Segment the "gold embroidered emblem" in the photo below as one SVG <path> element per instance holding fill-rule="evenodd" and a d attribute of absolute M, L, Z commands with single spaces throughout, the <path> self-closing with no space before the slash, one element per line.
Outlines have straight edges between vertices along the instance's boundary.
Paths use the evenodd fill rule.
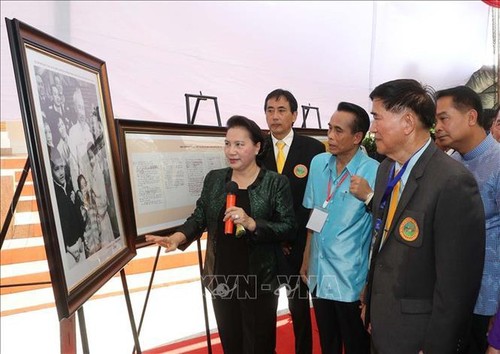
<path fill-rule="evenodd" d="M 308 172 L 308 170 L 306 166 L 302 164 L 299 164 L 295 166 L 293 172 L 294 170 L 294 175 L 298 178 L 303 178 L 307 176 Z"/>
<path fill-rule="evenodd" d="M 416 220 L 410 217 L 406 217 L 401 223 L 399 227 L 399 232 L 401 237 L 406 241 L 410 242 L 414 241 L 418 238 L 419 234 L 419 228 L 417 224 Z"/>

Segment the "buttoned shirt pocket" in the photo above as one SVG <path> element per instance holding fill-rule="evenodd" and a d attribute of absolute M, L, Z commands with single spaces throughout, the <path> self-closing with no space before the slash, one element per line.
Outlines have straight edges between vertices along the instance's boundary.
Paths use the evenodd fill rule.
<path fill-rule="evenodd" d="M 342 227 L 347 228 L 351 226 L 354 220 L 360 220 L 364 215 L 368 215 L 365 206 L 364 202 L 359 200 L 346 190 L 341 192 L 336 200 L 332 206 L 333 210 L 329 212 L 335 215 L 336 220 Z M 337 209 L 342 208 L 341 214 Z"/>

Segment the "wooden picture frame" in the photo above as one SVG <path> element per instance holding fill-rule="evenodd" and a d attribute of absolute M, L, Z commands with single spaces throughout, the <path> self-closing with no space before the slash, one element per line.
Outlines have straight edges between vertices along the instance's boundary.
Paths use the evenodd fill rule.
<path fill-rule="evenodd" d="M 28 151 L 51 279 L 59 319 L 68 318 L 103 285 L 129 262 L 136 254 L 134 241 L 136 237 L 133 210 L 129 208 L 130 184 L 121 170 L 105 62 L 54 38 L 16 19 L 6 19 L 7 28 Z"/>
<path fill-rule="evenodd" d="M 196 201 L 200 197 L 203 180 L 208 171 L 228 166 L 224 153 L 224 140 L 226 132 L 226 127 L 220 127 L 156 122 L 121 119 L 116 121 L 118 138 L 124 173 L 129 175 L 134 212 L 138 236 L 136 242 L 138 247 L 147 245 L 144 235 L 153 233 L 162 235 L 173 232 L 175 228 L 181 225 L 194 210 Z"/>

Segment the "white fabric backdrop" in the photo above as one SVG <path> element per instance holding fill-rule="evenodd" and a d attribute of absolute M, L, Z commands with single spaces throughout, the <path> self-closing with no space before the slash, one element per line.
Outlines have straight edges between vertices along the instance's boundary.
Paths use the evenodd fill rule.
<path fill-rule="evenodd" d="M 261 2 L 197 1 L 97 1 L 18 2 L 1 0 L 1 120 L 21 119 L 4 18 L 16 18 L 107 62 L 114 116 L 120 118 L 186 123 L 185 93 L 217 96 L 223 122 L 233 114 L 247 115 L 264 127 L 263 101 L 267 93 L 278 87 L 289 89 L 296 95 L 300 105 L 319 106 L 324 128 L 339 101 L 352 101 L 370 110 L 369 92 L 377 85 L 388 80 L 405 77 L 419 80 L 438 89 L 465 83 L 472 73 L 484 65 L 493 65 L 493 55 L 489 17 L 490 7 L 481 1 L 427 2 L 357 1 L 353 2 L 271 1 Z M 213 103 L 202 102 L 197 120 L 198 124 L 216 125 Z M 308 120 L 308 127 L 317 127 L 316 119 L 313 113 Z"/>

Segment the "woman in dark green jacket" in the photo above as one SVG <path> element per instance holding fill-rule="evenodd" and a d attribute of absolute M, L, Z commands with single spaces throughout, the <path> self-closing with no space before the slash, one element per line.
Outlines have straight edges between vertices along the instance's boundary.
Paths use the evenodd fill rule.
<path fill-rule="evenodd" d="M 264 139 L 261 131 L 256 123 L 242 116 L 233 116 L 228 120 L 224 151 L 229 163 L 230 167 L 209 172 L 205 178 L 202 192 L 193 213 L 175 234 L 164 237 L 148 235 L 146 239 L 164 247 L 169 251 L 186 248 L 207 229 L 208 235 L 203 281 L 212 294 L 213 305 L 224 354 L 271 354 L 275 353 L 276 331 L 276 316 L 278 300 L 277 259 L 281 251 L 280 242 L 287 240 L 288 235 L 294 235 L 295 224 L 292 197 L 288 180 L 286 177 L 260 167 L 258 160 L 262 154 Z M 236 198 L 236 205 L 226 209 L 226 184 L 231 181 L 237 183 Z M 232 234 L 225 234 L 224 225 L 227 220 L 232 220 L 237 231 Z"/>

